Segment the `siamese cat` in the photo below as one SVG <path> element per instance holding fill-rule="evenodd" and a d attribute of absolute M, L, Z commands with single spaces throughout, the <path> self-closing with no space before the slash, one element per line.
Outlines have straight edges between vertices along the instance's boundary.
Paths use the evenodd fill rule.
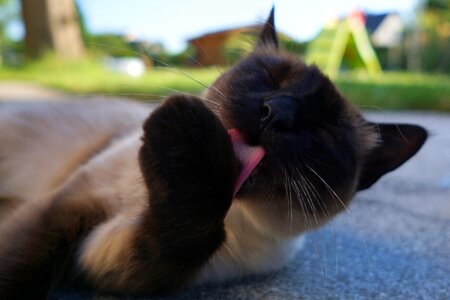
<path fill-rule="evenodd" d="M 98 292 L 139 293 L 172 291 L 186 285 L 222 280 L 247 274 L 269 272 L 284 266 L 301 247 L 303 233 L 323 224 L 345 209 L 357 191 L 370 187 L 384 174 L 397 168 L 416 153 L 426 140 L 427 132 L 422 127 L 406 124 L 375 124 L 366 121 L 357 109 L 344 98 L 329 79 L 316 66 L 309 66 L 278 47 L 273 11 L 262 28 L 255 50 L 219 77 L 200 97 L 183 94 L 171 95 L 155 110 L 143 104 L 115 101 L 91 101 L 0 105 L 0 294 L 2 299 L 45 299 L 62 278 L 82 282 Z"/>

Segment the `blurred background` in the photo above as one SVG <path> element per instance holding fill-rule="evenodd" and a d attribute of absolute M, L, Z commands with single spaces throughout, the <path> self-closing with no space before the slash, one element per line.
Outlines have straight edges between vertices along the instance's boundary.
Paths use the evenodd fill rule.
<path fill-rule="evenodd" d="M 276 22 L 282 46 L 307 62 L 316 64 L 336 81 L 341 91 L 353 102 L 365 109 L 409 109 L 450 111 L 450 0 L 358 0 L 340 1 L 326 0 L 304 1 L 238 1 L 176 0 L 172 1 L 152 0 L 0 0 L 0 96 L 12 98 L 30 83 L 72 94 L 89 94 L 123 96 L 156 101 L 175 91 L 198 93 L 228 67 L 252 50 L 257 28 L 266 18 L 272 6 L 276 6 Z"/>

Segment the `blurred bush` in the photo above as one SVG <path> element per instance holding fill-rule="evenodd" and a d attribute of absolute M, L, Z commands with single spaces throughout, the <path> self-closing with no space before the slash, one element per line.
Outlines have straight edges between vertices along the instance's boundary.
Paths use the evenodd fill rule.
<path fill-rule="evenodd" d="M 422 54 L 421 69 L 430 72 L 435 72 L 450 73 L 450 0 L 427 0 L 420 20 L 422 30 L 421 37 L 421 50 Z"/>

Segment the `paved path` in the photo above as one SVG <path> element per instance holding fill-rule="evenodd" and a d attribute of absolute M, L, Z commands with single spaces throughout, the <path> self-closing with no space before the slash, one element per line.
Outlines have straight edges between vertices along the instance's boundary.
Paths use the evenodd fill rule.
<path fill-rule="evenodd" d="M 253 299 L 450 299 L 450 115 L 435 113 L 387 113 L 371 112 L 366 115 L 371 120 L 390 122 L 408 122 L 421 124 L 430 130 L 431 136 L 422 150 L 409 162 L 396 171 L 386 176 L 369 190 L 359 193 L 349 209 L 349 213 L 342 213 L 328 225 L 308 235 L 306 246 L 290 265 L 278 272 L 268 275 L 250 277 L 222 284 L 203 286 L 189 289 L 169 297 L 138 297 L 125 299 L 222 299 L 226 300 Z M 92 295 L 88 294 L 58 291 L 52 299 L 93 299 Z M 95 297 L 95 299 L 122 299 L 111 296 Z M 2 91 L 0 84 L 0 99 Z"/>
<path fill-rule="evenodd" d="M 69 97 L 69 95 L 61 92 L 38 85 L 30 83 L 11 81 L 0 81 L 0 101 L 27 101 L 58 100 Z"/>

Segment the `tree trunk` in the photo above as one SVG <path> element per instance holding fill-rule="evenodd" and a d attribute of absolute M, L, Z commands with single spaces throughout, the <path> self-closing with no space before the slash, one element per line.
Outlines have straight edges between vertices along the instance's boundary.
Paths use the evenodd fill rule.
<path fill-rule="evenodd" d="M 21 0 L 22 6 L 22 13 L 25 26 L 25 43 L 26 53 L 32 57 L 37 57 L 45 51 L 53 51 L 59 56 L 65 58 L 78 58 L 83 56 L 84 52 L 84 47 L 81 36 L 78 18 L 76 12 L 74 0 Z"/>

